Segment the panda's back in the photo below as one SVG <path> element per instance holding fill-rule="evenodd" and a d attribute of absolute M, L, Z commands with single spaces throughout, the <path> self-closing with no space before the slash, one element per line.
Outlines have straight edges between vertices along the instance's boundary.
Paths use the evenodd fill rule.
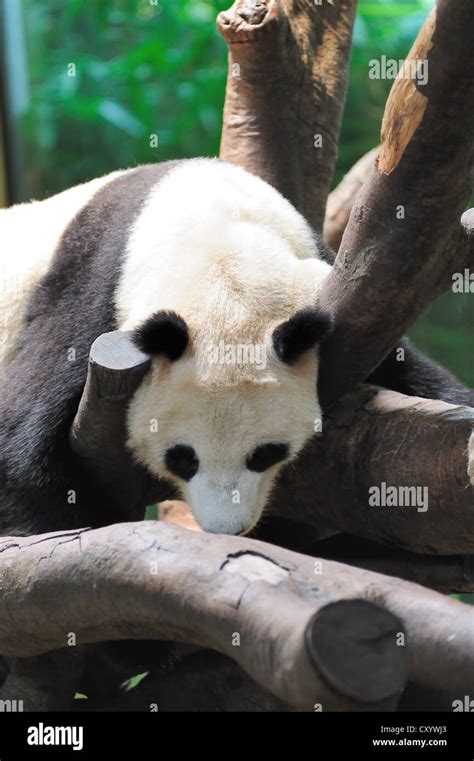
<path fill-rule="evenodd" d="M 328 266 L 320 261 L 314 233 L 300 214 L 271 186 L 237 166 L 215 159 L 193 159 L 180 164 L 152 189 L 145 205 L 133 226 L 127 244 L 121 276 L 116 295 L 118 322 L 123 329 L 132 329 L 158 309 L 169 309 L 181 314 L 191 326 L 196 322 L 201 331 L 226 320 L 228 329 L 243 330 L 247 314 L 250 324 L 263 325 L 286 316 L 316 296 L 315 285 L 327 272 Z"/>
<path fill-rule="evenodd" d="M 85 343 L 101 324 L 104 331 L 116 327 L 131 328 L 158 309 L 169 308 L 180 311 L 192 321 L 194 312 L 251 312 L 257 322 L 294 310 L 294 291 L 307 286 L 308 294 L 321 275 L 313 233 L 299 213 L 273 188 L 240 168 L 217 159 L 192 159 L 145 166 L 113 173 L 71 189 L 43 201 L 36 201 L 0 211 L 0 368 L 8 366 L 18 349 L 28 316 L 55 309 L 60 295 L 65 309 L 77 313 L 75 320 L 69 318 L 71 340 L 77 340 L 77 329 L 82 329 Z M 91 295 L 96 306 L 93 315 Z"/>
<path fill-rule="evenodd" d="M 123 173 L 115 172 L 69 189 L 45 200 L 20 204 L 0 211 L 0 368 L 6 365 L 13 357 L 19 334 L 22 330 L 25 305 L 34 288 L 49 269 L 54 254 L 58 247 L 64 231 L 78 213 L 94 196 L 99 190 Z"/>

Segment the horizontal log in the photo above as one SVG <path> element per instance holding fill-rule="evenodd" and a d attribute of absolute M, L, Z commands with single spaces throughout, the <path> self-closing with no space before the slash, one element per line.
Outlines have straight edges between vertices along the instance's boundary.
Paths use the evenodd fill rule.
<path fill-rule="evenodd" d="M 0 543 L 2 598 L 0 602 L 0 652 L 10 656 L 29 656 L 66 646 L 73 632 L 75 645 L 114 639 L 155 638 L 180 641 L 214 649 L 233 658 L 257 681 L 287 703 L 310 710 L 317 701 L 326 706 L 367 709 L 392 707 L 404 685 L 406 651 L 395 646 L 396 633 L 404 630 L 400 621 L 386 610 L 355 595 L 328 597 L 310 588 L 315 575 L 311 559 L 305 570 L 298 567 L 298 555 L 280 557 L 277 549 L 243 539 L 202 534 L 159 523 L 146 522 L 138 524 L 122 524 L 94 531 L 72 532 L 19 539 L 3 539 Z M 336 651 L 330 644 L 338 641 Z"/>
<path fill-rule="evenodd" d="M 278 517 L 267 513 L 264 520 L 251 532 L 250 536 L 301 553 L 332 560 L 413 582 L 444 593 L 474 593 L 474 555 L 432 555 L 417 553 L 328 529 L 325 537 L 320 526 L 314 527 L 285 518 Z M 179 501 L 161 502 L 159 513 L 161 520 L 196 531 L 202 531 L 186 503 Z"/>
<path fill-rule="evenodd" d="M 173 525 L 149 522 L 122 524 L 92 531 L 78 531 L 24 538 L 3 538 L 0 543 L 2 597 L 0 601 L 0 652 L 10 656 L 30 656 L 70 645 L 73 633 L 76 645 L 112 639 L 156 638 L 181 641 L 216 650 L 233 658 L 254 679 L 288 704 L 311 711 L 318 702 L 326 709 L 370 710 L 376 708 L 393 708 L 404 685 L 407 671 L 412 682 L 436 688 L 470 690 L 474 682 L 474 653 L 472 646 L 474 612 L 470 607 L 410 583 L 324 560 L 317 560 L 250 539 L 186 531 Z"/>
<path fill-rule="evenodd" d="M 474 553 L 474 409 L 400 394 L 370 386 L 362 386 L 342 400 L 325 418 L 322 434 L 312 439 L 292 466 L 284 469 L 270 502 L 270 509 L 274 514 L 310 525 L 327 525 L 337 530 L 422 553 L 447 555 Z"/>
<path fill-rule="evenodd" d="M 324 558 L 333 559 L 343 563 L 386 575 L 410 581 L 444 593 L 474 593 L 474 555 L 431 555 L 416 553 L 348 535 L 338 534 L 313 544 L 311 553 Z M 306 531 L 306 525 L 301 531 Z"/>

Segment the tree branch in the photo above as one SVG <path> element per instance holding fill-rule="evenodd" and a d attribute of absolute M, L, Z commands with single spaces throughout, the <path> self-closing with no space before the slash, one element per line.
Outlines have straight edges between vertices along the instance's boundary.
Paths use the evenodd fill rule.
<path fill-rule="evenodd" d="M 474 434 L 474 409 L 404 395 L 370 386 L 363 386 L 344 398 L 327 416 L 321 436 L 314 436 L 294 465 L 286 468 L 271 499 L 271 511 L 281 516 L 313 525 L 327 525 L 344 532 L 428 554 L 474 554 Z M 396 494 L 388 497 L 387 487 L 396 487 Z M 419 488 L 407 492 L 407 487 Z"/>
<path fill-rule="evenodd" d="M 339 248 L 343 234 L 348 222 L 352 208 L 358 193 L 369 175 L 379 151 L 378 147 L 371 150 L 359 159 L 329 195 L 327 205 L 323 231 L 323 235 L 326 241 L 336 253 Z"/>
<path fill-rule="evenodd" d="M 288 517 L 281 517 L 267 514 L 264 519 L 251 533 L 252 538 L 260 539 L 298 552 L 332 560 L 413 582 L 444 593 L 474 593 L 474 555 L 432 555 L 417 553 L 332 530 L 326 532 L 326 536 L 321 536 L 322 525 L 315 526 L 304 523 L 298 523 Z M 191 530 L 202 531 L 193 517 L 190 508 L 182 501 L 171 501 L 160 503 L 160 519 Z"/>
<path fill-rule="evenodd" d="M 129 401 L 151 365 L 151 359 L 136 348 L 130 339 L 130 332 L 115 331 L 100 335 L 91 347 L 86 382 L 77 413 L 70 431 L 71 448 L 84 462 L 129 520 L 142 518 L 147 505 L 173 495 L 173 490 L 152 477 L 147 471 L 136 464 L 126 446 L 126 415 Z"/>
<path fill-rule="evenodd" d="M 474 108 L 474 59 L 472 55 L 472 30 L 474 22 L 474 5 L 468 0 L 439 0 L 421 31 L 389 96 L 382 126 L 382 142 L 378 160 L 357 198 L 344 235 L 336 262 L 323 290 L 323 301 L 334 316 L 336 329 L 324 347 L 321 364 L 320 391 L 324 404 L 330 404 L 368 375 L 380 362 L 409 326 L 452 281 L 451 275 L 462 267 L 466 256 L 465 239 L 460 221 L 471 191 L 470 169 L 473 160 Z M 424 85 L 419 76 L 421 61 L 428 62 L 428 82 Z M 418 82 L 408 71 L 418 64 Z"/>
<path fill-rule="evenodd" d="M 0 651 L 10 656 L 29 656 L 64 647 L 73 632 L 77 645 L 111 639 L 155 638 L 181 641 L 216 650 L 233 658 L 258 682 L 291 705 L 311 710 L 317 701 L 327 708 L 359 709 L 392 708 L 405 682 L 406 669 L 412 682 L 438 688 L 467 690 L 474 680 L 474 657 L 472 646 L 474 611 L 466 606 L 412 584 L 329 561 L 320 561 L 250 539 L 192 532 L 167 524 L 145 522 L 117 525 L 89 532 L 85 530 L 24 538 L 3 538 L 0 543 L 3 594 L 0 600 Z M 408 639 L 403 647 L 404 629 Z"/>
<path fill-rule="evenodd" d="M 218 15 L 218 28 L 229 47 L 229 65 L 220 154 L 221 158 L 240 165 L 269 182 L 294 204 L 318 230 L 322 225 L 327 197 L 336 159 L 341 118 L 345 97 L 356 0 L 334 0 L 317 5 L 311 0 L 237 0 L 230 9 Z"/>

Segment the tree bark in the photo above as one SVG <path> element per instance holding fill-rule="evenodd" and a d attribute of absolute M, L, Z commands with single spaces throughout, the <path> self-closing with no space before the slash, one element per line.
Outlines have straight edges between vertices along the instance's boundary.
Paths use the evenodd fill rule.
<path fill-rule="evenodd" d="M 444 593 L 474 593 L 474 555 L 432 555 L 417 553 L 340 532 L 328 531 L 326 536 L 319 536 L 321 526 L 314 527 L 306 523 L 297 523 L 292 519 L 266 514 L 264 523 L 255 528 L 250 536 L 288 549 L 320 558 L 324 558 L 413 582 Z M 202 531 L 185 502 L 171 501 L 160 504 L 160 519 L 194 531 Z"/>
<path fill-rule="evenodd" d="M 474 409 L 404 395 L 370 386 L 362 386 L 344 398 L 328 415 L 324 422 L 322 435 L 313 437 L 293 466 L 285 469 L 271 498 L 270 508 L 275 514 L 311 525 L 327 525 L 344 532 L 428 554 L 474 554 Z M 397 488 L 394 502 L 387 490 L 391 485 Z M 400 491 L 405 487 L 419 487 L 417 492 Z"/>
<path fill-rule="evenodd" d="M 115 331 L 100 335 L 91 347 L 86 382 L 81 400 L 70 433 L 71 447 L 105 488 L 124 515 L 130 520 L 142 519 L 147 505 L 173 495 L 173 489 L 154 478 L 143 468 L 136 464 L 126 446 L 126 415 L 129 402 L 151 365 L 151 359 L 136 348 L 132 342 L 130 332 Z"/>
<path fill-rule="evenodd" d="M 7 655 L 31 656 L 67 645 L 73 633 L 75 645 L 114 639 L 152 638 L 181 641 L 216 650 L 235 659 L 259 683 L 293 706 L 311 710 L 317 701 L 327 707 L 361 710 L 393 708 L 405 682 L 407 651 L 396 646 L 396 635 L 404 631 L 401 622 L 386 609 L 347 590 L 322 593 L 314 585 L 314 561 L 246 539 L 196 533 L 165 524 L 147 522 L 114 526 L 92 532 L 79 531 L 25 538 L 8 538 L 0 541 L 0 553 L 4 561 L 0 607 L 0 651 Z M 8 680 L 3 694 L 10 694 Z"/>
<path fill-rule="evenodd" d="M 379 151 L 378 147 L 371 150 L 359 159 L 329 195 L 327 203 L 326 212 L 323 230 L 323 235 L 326 241 L 336 253 L 339 249 L 343 234 L 348 222 L 352 208 L 358 193 L 369 175 Z"/>
<path fill-rule="evenodd" d="M 233 658 L 260 684 L 291 705 L 312 711 L 316 702 L 328 709 L 372 710 L 376 708 L 393 708 L 408 675 L 412 682 L 436 688 L 469 690 L 474 682 L 474 656 L 472 648 L 473 609 L 415 585 L 325 560 L 320 561 L 250 539 L 192 532 L 167 524 L 143 522 L 113 526 L 89 532 L 85 530 L 22 538 L 4 538 L 0 543 L 3 594 L 0 603 L 0 651 L 10 656 L 31 656 L 68 645 L 73 632 L 76 645 L 112 639 L 155 638 L 181 641 L 216 650 Z"/>
<path fill-rule="evenodd" d="M 336 328 L 324 347 L 321 364 L 320 391 L 323 403 L 330 404 L 371 373 L 409 326 L 452 281 L 452 273 L 463 267 L 466 253 L 465 237 L 460 220 L 471 193 L 470 169 L 473 160 L 474 110 L 474 59 L 472 55 L 472 30 L 474 26 L 474 5 L 468 0 L 439 0 L 421 31 L 389 96 L 383 121 L 381 147 L 377 162 L 358 196 L 345 231 L 336 262 L 323 290 L 323 301 L 334 316 Z M 428 82 L 424 84 L 409 75 L 409 67 L 422 60 L 428 62 Z"/>
<path fill-rule="evenodd" d="M 240 165 L 269 182 L 296 206 L 316 229 L 322 228 L 327 197 L 336 159 L 342 112 L 345 98 L 356 0 L 333 0 L 318 5 L 312 0 L 237 0 L 231 8 L 218 16 L 218 27 L 229 48 L 229 64 L 220 153 L 221 158 Z"/>
<path fill-rule="evenodd" d="M 454 593 L 474 593 L 474 555 L 455 555 L 447 556 L 420 554 L 362 539 L 349 535 L 338 534 L 313 544 L 310 554 L 333 560 L 382 574 L 410 581 L 447 594 Z"/>

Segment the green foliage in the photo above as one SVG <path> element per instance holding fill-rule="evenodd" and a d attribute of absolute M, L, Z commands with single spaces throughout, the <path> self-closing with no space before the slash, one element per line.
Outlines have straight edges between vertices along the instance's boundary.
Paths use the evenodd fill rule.
<path fill-rule="evenodd" d="M 334 181 L 335 185 L 361 156 L 371 148 L 377 145 L 380 139 L 380 127 L 385 103 L 393 82 L 389 80 L 368 79 L 369 63 L 371 59 L 380 60 L 382 55 L 397 60 L 405 58 L 434 0 L 360 0 L 353 38 L 353 48 L 348 93 L 342 129 L 338 164 Z"/>
<path fill-rule="evenodd" d="M 126 680 L 121 684 L 121 688 L 128 692 L 129 691 L 135 688 L 149 675 L 148 671 L 141 673 L 136 675 Z"/>
<path fill-rule="evenodd" d="M 215 155 L 218 151 L 226 69 L 225 45 L 215 30 L 215 13 L 228 5 L 224 0 L 183 0 L 153 4 L 148 0 L 71 0 L 25 0 L 24 11 L 30 79 L 30 103 L 21 125 L 25 155 L 36 157 L 27 163 L 27 184 L 32 196 L 44 197 L 77 183 L 119 168 L 184 156 Z M 158 135 L 158 147 L 150 147 L 151 135 Z"/>
<path fill-rule="evenodd" d="M 146 508 L 145 516 L 145 520 L 158 520 L 159 518 L 157 505 L 151 505 Z"/>

